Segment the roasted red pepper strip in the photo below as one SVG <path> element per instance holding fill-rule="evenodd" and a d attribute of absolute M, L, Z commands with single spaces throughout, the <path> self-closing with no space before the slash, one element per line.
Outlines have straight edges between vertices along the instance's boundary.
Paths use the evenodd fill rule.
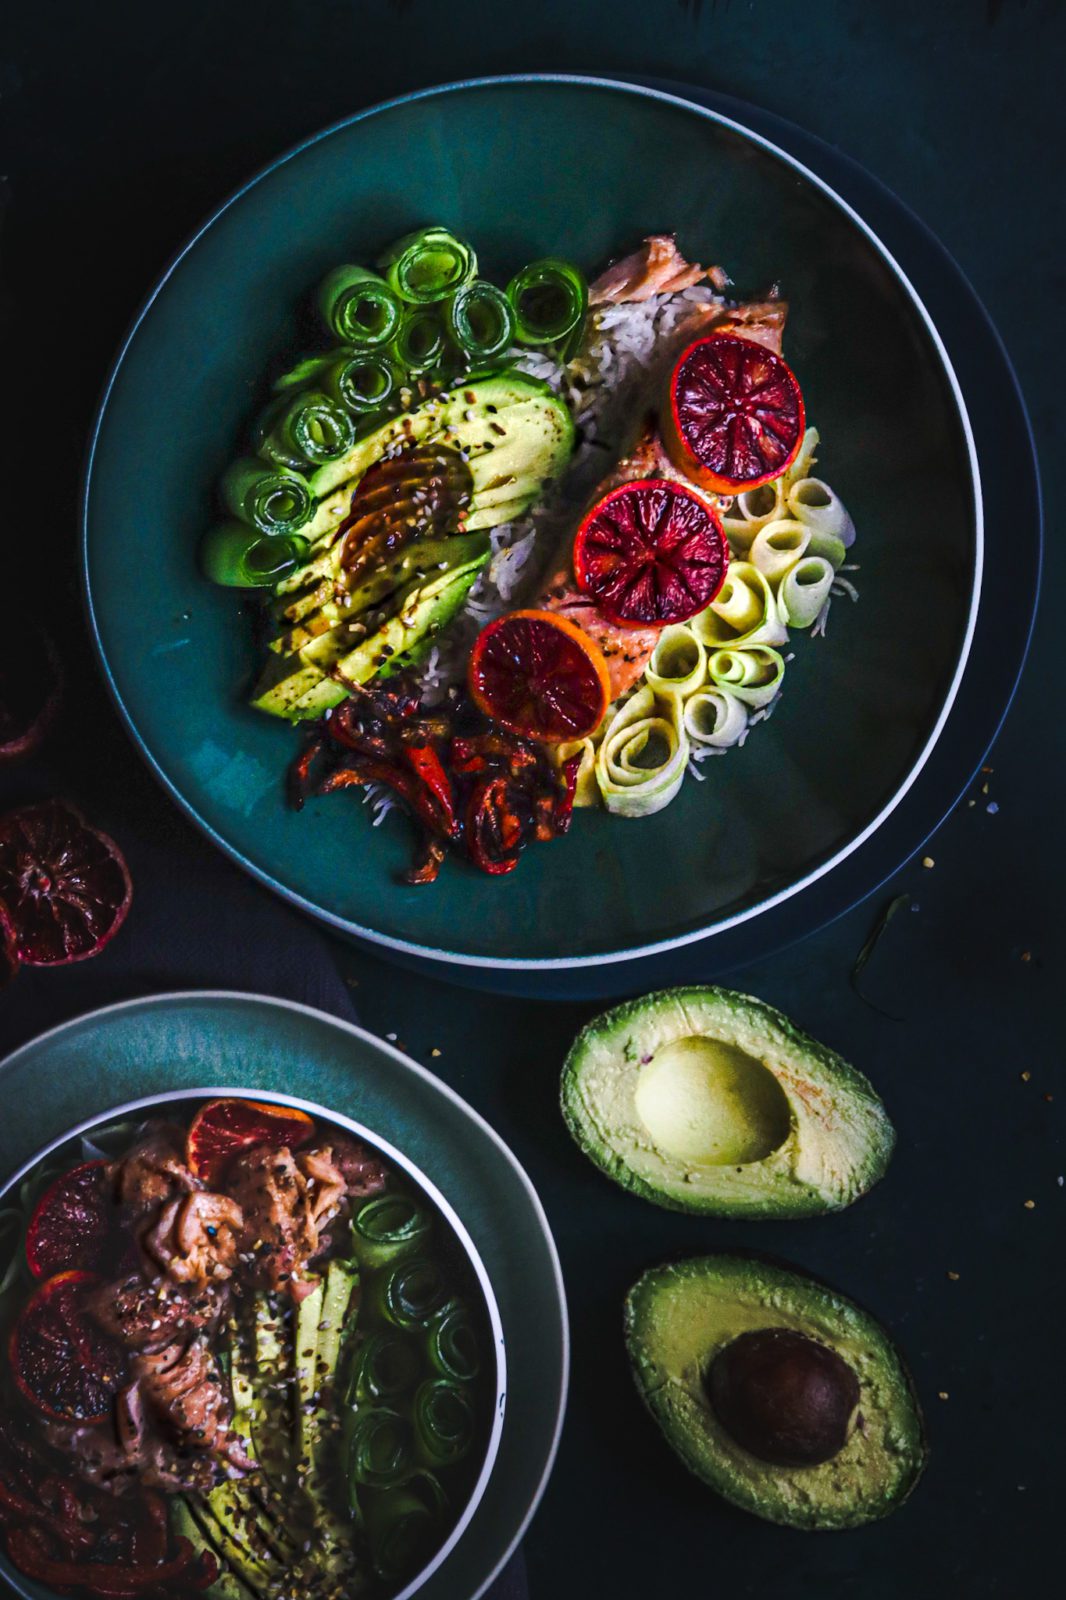
<path fill-rule="evenodd" d="M 45 1550 L 43 1536 L 29 1527 L 11 1529 L 8 1541 L 8 1552 L 11 1560 L 25 1575 L 49 1586 L 60 1588 L 83 1588 L 93 1592 L 120 1595 L 136 1594 L 168 1582 L 187 1571 L 196 1553 L 189 1541 L 179 1537 L 176 1542 L 179 1553 L 168 1563 L 139 1566 L 131 1564 L 77 1563 L 54 1560 Z"/>
<path fill-rule="evenodd" d="M 97 1535 L 90 1525 L 69 1521 L 63 1516 L 55 1515 L 48 1511 L 39 1503 L 34 1503 L 10 1488 L 7 1483 L 0 1479 L 0 1516 L 6 1523 L 16 1519 L 19 1524 L 27 1522 L 39 1524 L 46 1529 L 63 1545 L 72 1551 L 89 1548 L 95 1543 Z"/>
<path fill-rule="evenodd" d="M 441 830 L 449 837 L 455 837 L 457 827 L 451 785 L 437 752 L 431 745 L 406 747 L 404 754 L 409 764 L 435 800 L 441 813 Z"/>
<path fill-rule="evenodd" d="M 514 870 L 518 863 L 518 854 L 493 854 L 488 835 L 493 834 L 504 852 L 511 850 L 520 841 L 521 823 L 507 804 L 507 779 L 495 777 L 479 783 L 472 792 L 468 805 L 466 819 L 466 837 L 470 858 L 479 869 L 491 875 L 502 875 Z"/>
<path fill-rule="evenodd" d="M 322 750 L 323 746 L 322 740 L 316 737 L 307 744 L 301 753 L 290 766 L 288 788 L 290 802 L 296 810 L 302 809 L 310 787 L 310 769 L 315 759 Z"/>
<path fill-rule="evenodd" d="M 320 793 L 326 794 L 342 788 L 376 782 L 391 788 L 404 800 L 411 811 L 432 834 L 452 836 L 456 830 L 454 814 L 449 825 L 441 815 L 439 806 L 435 798 L 420 779 L 390 763 L 369 757 L 360 759 L 358 766 L 342 768 L 330 775 L 321 786 Z"/>
<path fill-rule="evenodd" d="M 564 793 L 555 803 L 555 822 L 557 834 L 566 834 L 572 820 L 578 775 L 582 758 L 580 755 L 574 755 L 563 764 L 562 771 L 564 786 Z"/>

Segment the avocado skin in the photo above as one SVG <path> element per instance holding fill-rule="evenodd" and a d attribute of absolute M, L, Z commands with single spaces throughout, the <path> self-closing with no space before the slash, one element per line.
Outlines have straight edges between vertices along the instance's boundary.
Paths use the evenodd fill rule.
<path fill-rule="evenodd" d="M 869 1313 L 812 1277 L 763 1260 L 738 1254 L 696 1257 L 648 1269 L 631 1289 L 624 1305 L 624 1336 L 638 1393 L 669 1444 L 691 1472 L 729 1502 L 765 1520 L 813 1532 L 854 1528 L 890 1515 L 909 1497 L 923 1472 L 928 1455 L 924 1421 L 910 1373 L 885 1330 Z M 712 1412 L 702 1381 L 713 1357 L 740 1332 L 759 1326 L 792 1326 L 827 1345 L 858 1371 L 863 1431 L 857 1428 L 837 1458 L 817 1466 L 784 1468 L 757 1459 L 731 1439 Z M 682 1346 L 688 1338 L 690 1359 L 677 1362 L 677 1336 L 670 1331 L 679 1327 Z M 717 1324 L 703 1339 L 699 1329 Z"/>
<path fill-rule="evenodd" d="M 866 1076 L 837 1054 L 808 1035 L 779 1010 L 752 996 L 715 986 L 685 986 L 626 1001 L 591 1020 L 579 1033 L 564 1062 L 560 1095 L 562 1113 L 570 1134 L 589 1159 L 620 1187 L 669 1211 L 755 1220 L 802 1218 L 845 1208 L 883 1177 L 895 1147 L 895 1132 L 882 1103 Z M 702 1010 L 710 1023 L 726 1021 L 772 1037 L 776 1048 L 785 1050 L 804 1063 L 807 1073 L 847 1100 L 856 1125 L 862 1128 L 864 1148 L 844 1187 L 830 1194 L 816 1184 L 775 1168 L 771 1162 L 751 1164 L 767 1173 L 766 1188 L 728 1197 L 689 1184 L 658 1182 L 634 1170 L 623 1151 L 607 1144 L 592 1122 L 586 1090 L 590 1060 L 616 1036 L 631 1028 L 633 1038 L 662 1010 L 681 1006 Z"/>

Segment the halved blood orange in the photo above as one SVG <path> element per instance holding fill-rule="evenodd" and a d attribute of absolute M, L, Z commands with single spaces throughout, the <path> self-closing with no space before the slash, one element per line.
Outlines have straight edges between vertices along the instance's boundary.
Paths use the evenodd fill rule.
<path fill-rule="evenodd" d="M 79 811 L 60 800 L 51 800 L 0 816 L 0 896 L 16 929 L 18 958 L 26 965 L 62 965 L 92 957 L 108 943 L 124 922 L 132 896 L 132 885 L 124 859 L 113 839 L 89 825 Z"/>
<path fill-rule="evenodd" d="M 26 1257 L 31 1273 L 40 1280 L 73 1269 L 90 1270 L 100 1269 L 106 1264 L 112 1233 L 113 1210 L 108 1193 L 106 1161 L 96 1160 L 84 1163 L 61 1175 L 46 1189 L 32 1212 L 26 1233 Z"/>
<path fill-rule="evenodd" d="M 550 743 L 584 737 L 597 729 L 611 699 L 608 668 L 600 647 L 576 624 L 552 612 L 540 610 L 518 610 L 487 624 L 474 643 L 468 670 L 468 683 L 473 700 L 485 714 L 519 735 Z"/>
<path fill-rule="evenodd" d="M 703 497 L 670 479 L 638 479 L 616 487 L 594 505 L 581 524 L 575 538 L 573 558 L 577 584 L 610 620 L 628 626 L 664 626 L 688 620 L 711 603 L 723 584 L 728 563 L 728 546 L 717 515 Z"/>
<path fill-rule="evenodd" d="M 110 1412 L 114 1398 L 126 1379 L 122 1351 L 109 1339 L 85 1311 L 85 1295 L 102 1281 L 95 1273 L 72 1271 L 55 1275 L 40 1286 L 23 1309 L 12 1332 L 8 1348 L 12 1373 L 19 1390 L 36 1409 L 57 1420 L 82 1422 L 102 1421 Z"/>
<path fill-rule="evenodd" d="M 697 340 L 682 353 L 672 372 L 661 422 L 662 438 L 675 465 L 708 491 L 729 495 L 771 481 L 787 469 L 799 450 L 805 427 L 804 403 L 798 382 L 784 358 L 751 340 L 724 331 Z"/>
<path fill-rule="evenodd" d="M 294 1149 L 305 1143 L 314 1132 L 314 1122 L 307 1112 L 288 1106 L 234 1098 L 223 1098 L 208 1103 L 200 1109 L 189 1128 L 186 1144 L 186 1160 L 190 1169 L 210 1187 L 220 1180 L 228 1164 L 240 1151 L 262 1145 Z"/>

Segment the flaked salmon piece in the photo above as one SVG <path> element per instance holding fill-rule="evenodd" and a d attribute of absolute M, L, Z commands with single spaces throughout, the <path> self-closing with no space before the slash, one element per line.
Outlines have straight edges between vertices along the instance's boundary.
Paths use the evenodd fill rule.
<path fill-rule="evenodd" d="M 642 676 L 660 635 L 659 628 L 620 625 L 607 618 L 590 599 L 579 590 L 573 573 L 572 558 L 573 538 L 567 535 L 565 556 L 553 570 L 536 605 L 543 609 L 557 613 L 578 626 L 600 647 L 608 668 L 612 700 L 619 698 Z M 661 444 L 652 418 L 648 418 L 634 447 L 598 486 L 595 501 L 624 483 L 646 478 L 666 478 L 691 487 L 687 479 L 674 468 Z"/>
<path fill-rule="evenodd" d="M 697 263 L 688 263 L 678 250 L 673 235 L 655 235 L 647 237 L 639 249 L 608 267 L 589 287 L 590 306 L 640 302 L 661 294 L 668 294 L 692 287 L 707 278 L 718 288 L 724 288 L 728 280 L 723 270 L 717 267 L 705 268 Z"/>

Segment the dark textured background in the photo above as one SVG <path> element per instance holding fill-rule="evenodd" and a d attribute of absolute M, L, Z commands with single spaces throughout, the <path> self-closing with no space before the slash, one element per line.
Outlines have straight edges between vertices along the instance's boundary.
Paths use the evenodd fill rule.
<path fill-rule="evenodd" d="M 139 891 L 126 929 L 99 961 L 50 976 L 24 973 L 0 1001 L 0 1050 L 64 1016 L 123 995 L 191 983 L 226 983 L 336 1003 L 335 957 L 362 1020 L 429 1063 L 492 1120 L 531 1170 L 557 1233 L 571 1294 L 575 1346 L 572 1402 L 558 1468 L 526 1545 L 532 1597 L 726 1592 L 791 1600 L 1016 1599 L 1050 1575 L 1062 1499 L 1062 1027 L 1062 740 L 1057 600 L 1064 582 L 1057 499 L 1064 417 L 1059 369 L 1066 254 L 1061 188 L 1066 9 L 1054 0 L 843 0 L 541 1 L 521 8 L 461 0 L 187 0 L 175 7 L 42 0 L 9 16 L 0 74 L 4 146 L 3 312 L 6 386 L 20 425 L 5 424 L 3 606 L 36 609 L 62 638 L 73 676 L 66 715 L 43 760 L 0 778 L 0 806 L 59 790 L 77 798 L 126 848 Z M 866 164 L 936 229 L 988 305 L 1015 360 L 1037 430 L 1049 493 L 1049 560 L 1042 619 L 1019 698 L 984 775 L 928 848 L 934 867 L 908 866 L 884 893 L 910 892 L 917 909 L 893 920 L 866 973 L 864 1002 L 847 981 L 879 900 L 738 979 L 859 1063 L 882 1090 L 900 1131 L 900 1150 L 883 1186 L 841 1218 L 746 1227 L 669 1216 L 612 1191 L 569 1146 L 555 1108 L 558 1066 L 570 1036 L 592 1007 L 489 999 L 418 979 L 328 941 L 211 852 L 158 794 L 118 728 L 83 636 L 74 565 L 78 473 L 85 434 L 112 350 L 154 277 L 197 222 L 242 179 L 295 140 L 363 105 L 428 83 L 493 72 L 542 69 L 620 71 L 696 81 L 762 105 L 803 125 Z M 924 1485 L 889 1524 L 820 1538 L 774 1529 L 729 1510 L 686 1477 L 638 1409 L 624 1367 L 618 1328 L 621 1294 L 643 1266 L 677 1251 L 732 1245 L 770 1249 L 825 1276 L 875 1310 L 901 1339 L 926 1404 L 934 1455 Z M 1009 566 L 989 578 L 1011 605 Z"/>

